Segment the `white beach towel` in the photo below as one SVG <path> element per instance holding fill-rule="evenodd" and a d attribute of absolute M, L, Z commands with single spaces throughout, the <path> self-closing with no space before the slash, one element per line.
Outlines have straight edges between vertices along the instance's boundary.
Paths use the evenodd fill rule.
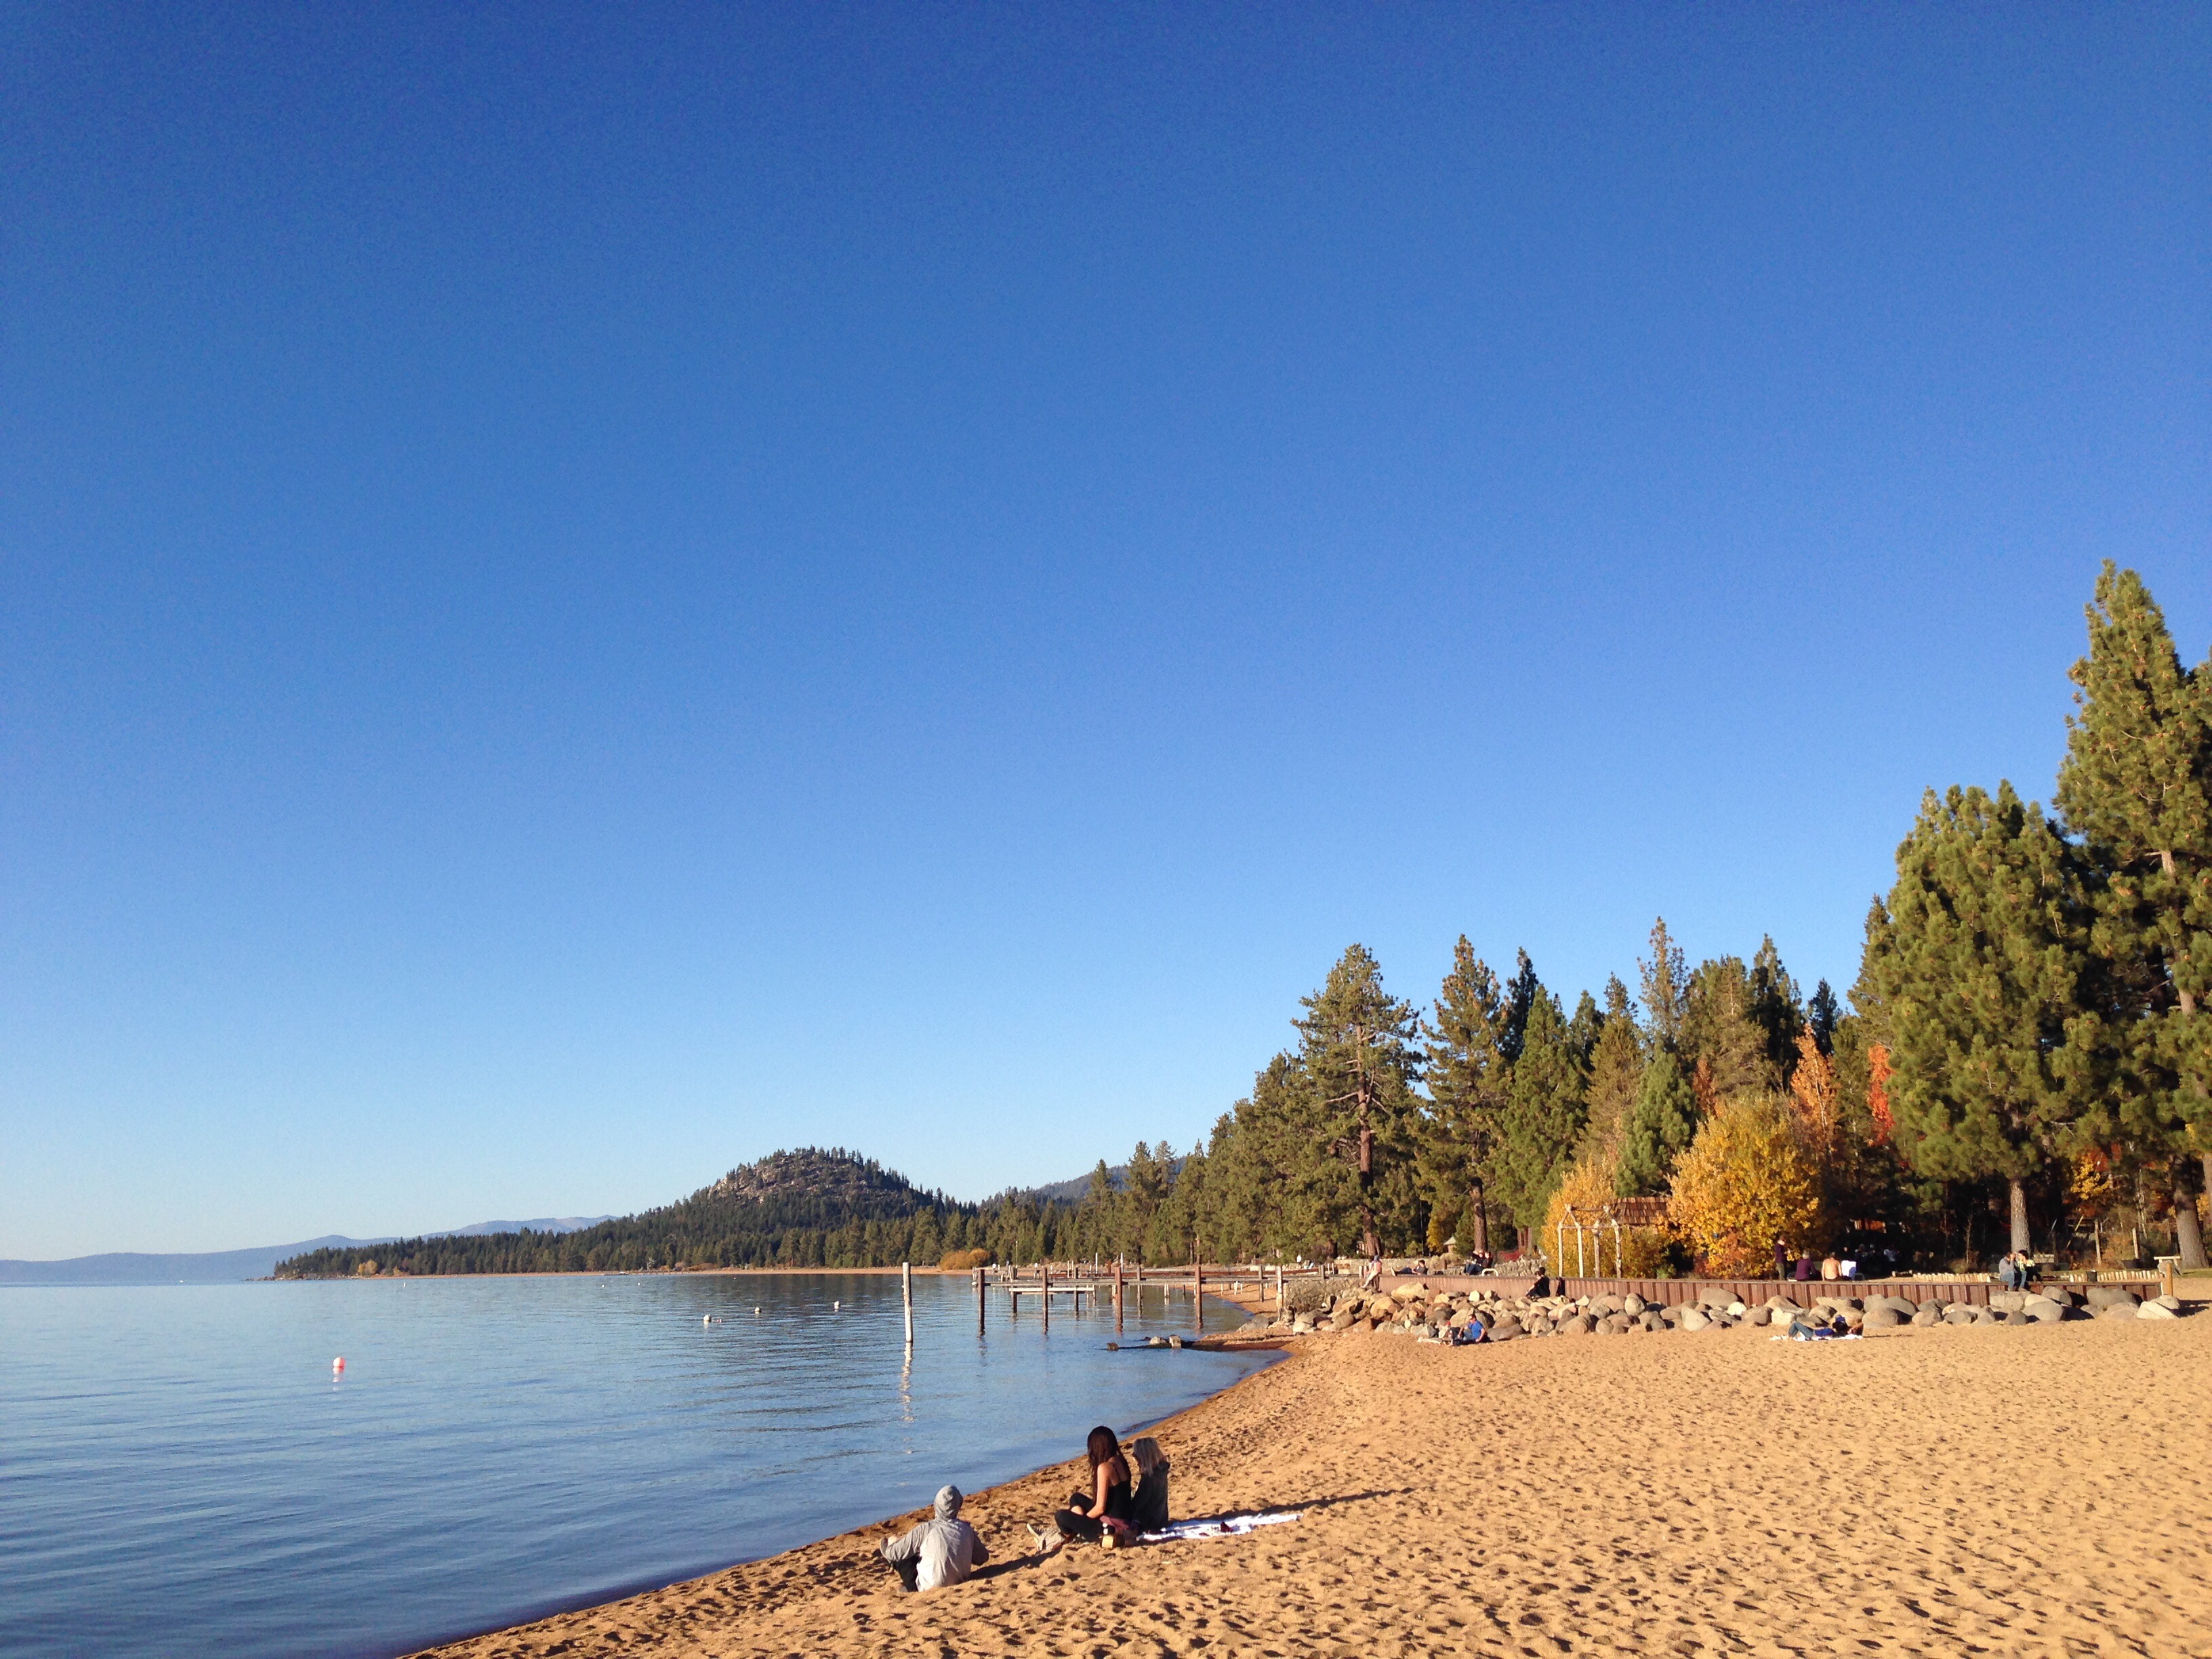
<path fill-rule="evenodd" d="M 1212 1520 L 1194 1520 L 1172 1523 L 1163 1530 L 1140 1534 L 1144 1542 L 1155 1542 L 1209 1540 L 1243 1535 L 1266 1525 L 1293 1522 L 1302 1518 L 1302 1511 L 1243 1515 Z"/>

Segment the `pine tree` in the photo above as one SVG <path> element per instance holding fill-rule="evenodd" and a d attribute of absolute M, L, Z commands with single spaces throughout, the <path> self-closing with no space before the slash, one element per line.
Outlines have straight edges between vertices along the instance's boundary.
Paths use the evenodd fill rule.
<path fill-rule="evenodd" d="M 1637 1024 L 1634 1006 L 1622 981 L 1616 975 L 1608 979 L 1603 1021 L 1589 1052 L 1587 1122 L 1582 1148 L 1582 1158 L 1610 1172 L 1617 1166 L 1635 1111 L 1644 1066 L 1644 1036 Z"/>
<path fill-rule="evenodd" d="M 1523 1042 L 1525 1028 L 1533 1006 L 1542 988 L 1526 949 L 1517 950 L 1516 974 L 1504 988 L 1505 1005 L 1500 1047 L 1509 1063 L 1518 1059 Z"/>
<path fill-rule="evenodd" d="M 1427 1085 L 1433 1105 L 1424 1140 L 1422 1161 L 1437 1214 L 1448 1213 L 1450 1200 L 1464 1191 L 1472 1229 L 1470 1249 L 1488 1253 L 1487 1167 L 1498 1144 L 1509 1066 L 1504 1050 L 1506 1003 L 1494 975 L 1462 934 L 1455 945 L 1453 969 L 1444 981 L 1426 1030 Z"/>
<path fill-rule="evenodd" d="M 1740 957 L 1729 956 L 1702 963 L 1690 979 L 1677 1044 L 1686 1059 L 1708 1076 L 1715 1100 L 1741 1091 L 1771 1090 L 1780 1082 L 1779 1069 L 1769 1057 L 1770 1035 L 1754 1017 L 1758 989 L 1752 974 Z"/>
<path fill-rule="evenodd" d="M 1587 1077 L 1558 1000 L 1539 987 L 1532 998 L 1522 1045 L 1510 1077 L 1494 1177 L 1498 1194 L 1520 1227 L 1533 1230 L 1541 1223 L 1553 1191 L 1571 1163 L 1586 1120 Z"/>
<path fill-rule="evenodd" d="M 1764 1037 L 1764 1060 L 1768 1074 L 1778 1085 L 1785 1082 L 1796 1060 L 1798 1033 L 1805 1022 L 1796 985 L 1784 966 L 1770 934 L 1764 937 L 1750 968 L 1747 1014 L 1751 1024 Z"/>
<path fill-rule="evenodd" d="M 1641 1073 L 1633 1116 L 1623 1145 L 1615 1180 L 1617 1190 L 1624 1196 L 1654 1195 L 1666 1191 L 1674 1163 L 1693 1141 L 1700 1115 L 1690 1081 L 1672 1049 L 1659 1048 Z"/>
<path fill-rule="evenodd" d="M 2050 1163 L 2081 1115 L 2094 1084 L 2066 1043 L 2069 1023 L 2081 1017 L 2090 910 L 2087 884 L 2075 853 L 2033 804 L 2023 805 L 2007 782 L 1993 799 L 1977 787 L 1926 796 L 1916 828 L 1897 852 L 1898 879 L 1887 902 L 1888 924 L 1866 969 L 1879 987 L 1894 1035 L 1889 1092 L 1903 1152 L 1922 1176 L 1961 1180 L 2004 1179 L 2009 1185 L 2012 1249 L 2030 1248 L 2025 1183 Z"/>
<path fill-rule="evenodd" d="M 2119 1089 L 2107 1133 L 2124 1136 L 2146 1153 L 2197 1153 L 2205 1181 L 2212 1184 L 2212 662 L 2193 673 L 2184 668 L 2160 611 L 2136 573 L 2106 562 L 2087 613 L 2090 652 L 2069 671 L 2078 690 L 2055 803 L 2107 878 L 2100 892 L 2094 949 L 2108 968 L 2112 1006 L 2106 1033 Z M 2174 1204 L 2185 1262 L 2204 1266 L 2203 1243 L 2196 1224 L 2193 1182 L 2179 1183 Z"/>
<path fill-rule="evenodd" d="M 1286 1254 L 1323 1258 L 1339 1255 L 1342 1220 L 1352 1206 L 1352 1182 L 1346 1165 L 1327 1149 L 1331 1115 L 1320 1105 L 1311 1081 L 1295 1056 L 1279 1053 L 1256 1075 L 1251 1097 L 1236 1104 L 1234 1158 L 1243 1173 L 1261 1243 Z"/>
<path fill-rule="evenodd" d="M 1650 960 L 1639 960 L 1641 992 L 1646 1023 L 1656 1042 L 1670 1046 L 1679 1043 L 1686 1001 L 1687 978 L 1683 951 L 1673 943 L 1662 917 L 1656 920 L 1650 938 Z"/>
<path fill-rule="evenodd" d="M 1346 950 L 1320 990 L 1302 1000 L 1307 1016 L 1295 1022 L 1302 1038 L 1300 1060 L 1322 1113 L 1325 1146 L 1353 1170 L 1353 1202 L 1358 1218 L 1362 1253 L 1373 1257 L 1382 1249 L 1379 1221 L 1399 1186 L 1387 1177 L 1407 1175 L 1419 1115 L 1412 1085 L 1419 1075 L 1419 1018 L 1411 1004 L 1387 995 L 1376 960 L 1356 943 Z"/>
<path fill-rule="evenodd" d="M 1827 981 L 1823 979 L 1819 981 L 1815 993 L 1806 1004 L 1806 1019 L 1812 1030 L 1815 1042 L 1823 1054 L 1832 1054 L 1834 1042 L 1834 1034 L 1842 1015 L 1838 1000 Z"/>

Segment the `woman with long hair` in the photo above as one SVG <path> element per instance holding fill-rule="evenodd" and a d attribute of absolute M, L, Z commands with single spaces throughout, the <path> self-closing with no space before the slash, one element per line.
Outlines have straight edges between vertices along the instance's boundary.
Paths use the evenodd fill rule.
<path fill-rule="evenodd" d="M 1055 1548 L 1072 1540 L 1103 1542 L 1111 1548 L 1125 1539 L 1132 1516 L 1132 1485 L 1129 1468 L 1113 1430 L 1102 1425 L 1089 1431 L 1086 1449 L 1091 1474 L 1091 1491 L 1072 1493 L 1069 1508 L 1057 1511 L 1054 1518 L 1059 1536 L 1047 1548 Z"/>

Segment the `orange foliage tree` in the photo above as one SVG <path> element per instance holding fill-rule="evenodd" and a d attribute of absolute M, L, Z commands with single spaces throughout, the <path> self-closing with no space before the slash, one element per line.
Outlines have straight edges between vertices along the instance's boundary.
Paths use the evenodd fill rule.
<path fill-rule="evenodd" d="M 1677 1164 L 1668 1212 L 1668 1227 L 1694 1255 L 1701 1271 L 1719 1277 L 1746 1276 L 1771 1269 L 1773 1246 L 1778 1239 L 1796 1249 L 1809 1247 L 1826 1224 L 1820 1168 L 1804 1141 L 1795 1106 L 1775 1095 L 1745 1093 L 1729 1097 L 1702 1125 L 1692 1145 Z"/>
<path fill-rule="evenodd" d="M 1893 1073 L 1889 1049 L 1882 1044 L 1873 1044 L 1868 1050 L 1869 1068 L 1869 1105 L 1874 1127 L 1874 1140 L 1875 1145 L 1887 1145 L 1892 1141 L 1894 1132 L 1894 1119 L 1886 1091 L 1886 1083 Z"/>

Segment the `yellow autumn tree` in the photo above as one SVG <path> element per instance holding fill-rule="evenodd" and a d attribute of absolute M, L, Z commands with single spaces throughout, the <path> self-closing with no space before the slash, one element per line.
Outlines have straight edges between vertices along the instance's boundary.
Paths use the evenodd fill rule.
<path fill-rule="evenodd" d="M 1771 1094 L 1746 1092 L 1729 1097 L 1706 1120 L 1676 1167 L 1668 1212 L 1668 1227 L 1693 1255 L 1702 1272 L 1718 1277 L 1747 1276 L 1771 1270 L 1773 1246 L 1778 1238 L 1797 1250 L 1810 1248 L 1820 1237 L 1825 1226 L 1820 1170 L 1803 1134 L 1795 1103 Z"/>
<path fill-rule="evenodd" d="M 1791 1077 L 1791 1099 L 1796 1111 L 1806 1146 L 1824 1164 L 1833 1157 L 1838 1131 L 1837 1089 L 1834 1068 L 1831 1059 L 1820 1050 L 1809 1023 L 1802 1028 L 1797 1041 L 1797 1060 Z"/>
<path fill-rule="evenodd" d="M 1571 1168 L 1552 1198 L 1539 1239 L 1547 1260 L 1564 1249 L 1564 1258 L 1555 1265 L 1558 1271 L 1571 1274 L 1578 1272 L 1575 1222 L 1579 1218 L 1583 1229 L 1579 1268 L 1591 1277 L 1611 1277 L 1618 1271 L 1632 1278 L 1655 1276 L 1667 1258 L 1668 1238 L 1654 1228 L 1623 1226 L 1618 1235 L 1603 1218 L 1616 1199 L 1611 1162 L 1601 1157 L 1588 1158 Z M 1595 1237 L 1591 1231 L 1594 1221 L 1601 1224 Z"/>

